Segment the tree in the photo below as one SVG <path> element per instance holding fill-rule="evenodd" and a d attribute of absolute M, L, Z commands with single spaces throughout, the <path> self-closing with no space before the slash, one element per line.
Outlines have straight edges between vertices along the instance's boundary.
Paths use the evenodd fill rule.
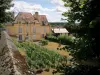
<path fill-rule="evenodd" d="M 11 4 L 12 0 L 0 0 L 0 24 L 2 24 L 10 21 L 13 20 L 13 16 L 12 18 L 13 14 L 10 12 L 6 12 L 6 10 L 7 10 L 11 9 L 9 8 L 13 6 L 12 2 Z"/>
<path fill-rule="evenodd" d="M 78 58 L 79 60 L 86 59 L 87 59 L 87 60 L 91 58 L 91 59 L 93 58 L 100 59 L 100 49 L 99 51 L 100 47 L 99 49 L 100 37 L 99 31 L 100 27 L 100 2 L 97 0 L 63 0 L 65 4 L 64 5 L 65 7 L 69 7 L 70 9 L 69 8 L 68 12 L 64 12 L 63 15 L 68 18 L 67 19 L 69 26 L 71 23 L 72 27 L 72 29 L 75 25 L 76 21 L 80 22 L 79 23 L 78 28 L 76 27 L 77 32 L 78 36 L 76 37 L 80 38 L 74 42 L 76 43 L 70 46 L 70 50 L 72 54 L 76 59 Z M 77 74 L 79 75 L 87 75 L 91 73 L 91 70 L 89 66 L 89 72 L 88 70 L 87 74 L 83 73 L 85 74 L 82 73 L 82 74 L 79 72 L 77 72 L 81 74 Z M 92 70 L 96 70 L 97 71 L 100 67 L 100 66 L 98 66 L 99 68 L 96 67 L 95 69 L 92 65 Z M 77 69 L 78 70 L 83 68 L 79 67 L 79 69 Z M 84 68 L 85 63 L 83 66 Z M 76 69 L 77 68 L 76 66 L 75 71 Z M 73 70 L 73 68 L 70 69 Z M 100 70 L 99 73 L 100 75 Z M 74 74 L 69 74 L 72 75 Z M 88 66 L 90 65 L 86 65 Z M 67 75 L 69 75 L 68 73 Z"/>
<path fill-rule="evenodd" d="M 63 0 L 65 4 L 64 5 L 65 7 L 69 7 L 71 9 L 67 12 L 65 12 L 62 14 L 66 17 L 68 17 L 67 21 L 69 21 L 67 22 L 73 26 L 74 24 L 75 26 L 75 22 L 78 21 L 79 21 L 78 29 L 77 27 L 76 27 L 78 34 L 77 32 L 78 36 L 78 37 L 83 38 L 84 41 L 82 42 L 85 44 L 87 44 L 83 46 L 85 47 L 83 48 L 87 48 L 85 46 L 88 45 L 86 46 L 90 46 L 91 47 L 87 47 L 88 50 L 88 48 L 94 51 L 95 56 L 98 56 L 99 58 L 100 52 L 100 51 L 96 49 L 99 48 L 97 41 L 99 41 L 99 37 L 100 38 L 98 35 L 100 34 L 96 34 L 99 32 L 100 25 L 99 27 L 100 22 L 97 20 L 97 18 L 100 14 L 100 5 L 98 1 L 96 0 Z"/>

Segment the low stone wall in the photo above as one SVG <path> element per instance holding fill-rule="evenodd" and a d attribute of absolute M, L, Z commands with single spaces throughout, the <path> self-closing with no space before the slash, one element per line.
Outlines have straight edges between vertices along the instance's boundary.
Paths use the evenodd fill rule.
<path fill-rule="evenodd" d="M 31 75 L 29 74 L 28 73 L 28 69 L 27 65 L 25 61 L 25 58 L 20 54 L 18 50 L 14 44 L 12 40 L 9 36 L 5 31 L 3 31 L 1 32 L 0 47 L 0 75 Z"/>

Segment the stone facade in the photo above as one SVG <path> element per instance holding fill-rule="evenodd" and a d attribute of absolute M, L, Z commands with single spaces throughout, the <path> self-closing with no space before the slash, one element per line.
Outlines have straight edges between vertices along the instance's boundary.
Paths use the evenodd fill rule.
<path fill-rule="evenodd" d="M 47 21 L 46 15 L 39 15 L 37 11 L 33 16 L 31 13 L 25 12 L 19 12 L 19 13 L 15 18 L 14 22 L 11 24 L 7 24 L 6 27 L 7 31 L 10 36 L 14 37 L 19 41 L 27 41 L 25 40 L 33 41 L 37 41 L 43 39 L 46 35 L 47 34 L 51 32 L 51 28 L 49 24 L 48 23 L 48 19 Z"/>
<path fill-rule="evenodd" d="M 5 31 L 3 31 L 1 32 L 0 47 L 0 75 L 31 75 L 29 74 L 28 73 L 28 69 L 27 65 L 25 61 L 25 58 L 20 54 L 18 50 L 14 44 L 12 40 L 9 36 Z"/>

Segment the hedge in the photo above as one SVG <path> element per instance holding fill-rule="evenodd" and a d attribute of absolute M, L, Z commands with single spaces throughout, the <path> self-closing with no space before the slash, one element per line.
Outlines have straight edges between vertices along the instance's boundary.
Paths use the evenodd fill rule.
<path fill-rule="evenodd" d="M 48 36 L 47 37 L 46 39 L 50 41 L 56 42 L 67 45 L 71 44 L 75 41 L 74 40 L 72 36 L 65 35 L 61 34 L 63 35 L 59 35 L 58 37 L 52 35 Z"/>

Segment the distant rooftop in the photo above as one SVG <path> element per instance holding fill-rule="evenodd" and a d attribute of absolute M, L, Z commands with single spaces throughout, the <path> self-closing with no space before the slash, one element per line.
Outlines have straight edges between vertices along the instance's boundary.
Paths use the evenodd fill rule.
<path fill-rule="evenodd" d="M 66 28 L 54 28 L 51 30 L 55 33 L 69 33 Z"/>
<path fill-rule="evenodd" d="M 48 22 L 51 23 L 68 23 L 66 22 Z"/>

